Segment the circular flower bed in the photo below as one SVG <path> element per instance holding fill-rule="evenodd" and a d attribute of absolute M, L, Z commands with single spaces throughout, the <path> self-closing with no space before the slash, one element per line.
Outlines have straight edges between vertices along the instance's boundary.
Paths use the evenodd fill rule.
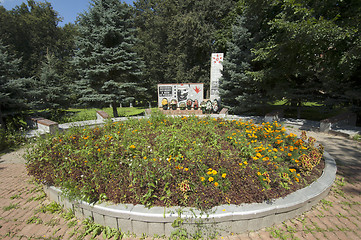
<path fill-rule="evenodd" d="M 207 209 L 217 205 L 259 202 L 282 197 L 311 183 L 321 175 L 324 165 L 322 160 L 323 146 L 314 146 L 315 139 L 309 138 L 303 133 L 300 139 L 294 134 L 287 134 L 284 128 L 277 122 L 258 125 L 248 122 L 210 118 L 186 117 L 167 118 L 163 115 L 156 114 L 147 119 L 108 123 L 104 127 L 92 128 L 74 128 L 62 135 L 40 138 L 27 157 L 27 171 L 40 182 L 60 187 L 68 196 L 92 202 L 106 200 L 116 203 L 142 204 L 148 206 L 186 206 Z"/>

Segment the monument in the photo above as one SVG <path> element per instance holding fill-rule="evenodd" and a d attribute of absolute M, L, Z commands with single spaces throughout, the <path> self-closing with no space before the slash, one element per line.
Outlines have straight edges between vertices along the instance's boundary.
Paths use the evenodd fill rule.
<path fill-rule="evenodd" d="M 211 58 L 211 63 L 210 82 L 210 99 L 213 103 L 214 100 L 220 101 L 219 90 L 219 79 L 220 79 L 222 75 L 221 71 L 223 70 L 223 53 L 212 53 Z"/>
<path fill-rule="evenodd" d="M 166 98 L 166 102 L 171 104 L 174 102 L 178 108 L 182 104 L 186 105 L 189 100 L 193 103 L 197 102 L 198 103 L 202 102 L 203 101 L 204 91 L 203 83 L 183 83 L 181 84 L 158 84 L 158 107 L 162 107 L 162 101 Z"/>

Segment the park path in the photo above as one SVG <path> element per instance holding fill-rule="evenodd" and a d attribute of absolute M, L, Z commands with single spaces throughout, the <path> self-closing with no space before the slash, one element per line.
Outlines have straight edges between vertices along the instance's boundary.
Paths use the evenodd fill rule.
<path fill-rule="evenodd" d="M 221 239 L 238 240 L 299 239 L 311 240 L 316 239 L 344 240 L 361 239 L 361 144 L 345 137 L 311 131 L 307 131 L 307 135 L 315 137 L 336 160 L 338 167 L 337 178 L 329 195 L 311 210 L 298 217 L 267 229 L 236 235 L 217 237 Z M 45 207 L 51 204 L 43 192 L 41 186 L 36 185 L 27 174 L 23 157 L 25 150 L 22 149 L 0 156 L 0 239 L 91 239 L 90 235 L 83 237 L 85 231 L 82 222 L 70 216 L 66 216 L 60 212 L 50 213 L 51 209 Z M 300 135 L 300 127 L 290 126 L 290 131 Z M 122 239 L 139 239 L 134 237 L 127 236 Z M 94 239 L 104 239 L 101 235 Z M 146 239 L 154 239 L 150 237 Z"/>

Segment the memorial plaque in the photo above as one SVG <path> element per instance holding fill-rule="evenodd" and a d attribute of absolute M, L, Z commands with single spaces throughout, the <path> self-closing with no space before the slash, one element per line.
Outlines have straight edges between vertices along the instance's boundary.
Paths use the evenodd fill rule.
<path fill-rule="evenodd" d="M 158 107 L 162 107 L 162 101 L 165 97 L 167 100 L 169 104 L 173 99 L 177 101 L 177 108 L 181 102 L 186 104 L 187 100 L 192 100 L 193 103 L 197 99 L 198 103 L 203 101 L 204 88 L 203 83 L 184 83 L 182 84 L 158 84 Z"/>

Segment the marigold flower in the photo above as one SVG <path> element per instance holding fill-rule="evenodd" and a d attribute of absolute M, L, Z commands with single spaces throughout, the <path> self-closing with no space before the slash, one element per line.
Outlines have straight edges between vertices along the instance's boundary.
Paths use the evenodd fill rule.
<path fill-rule="evenodd" d="M 202 183 L 205 179 L 204 177 L 201 177 L 201 178 Z"/>
<path fill-rule="evenodd" d="M 207 180 L 210 182 L 214 181 L 214 179 L 215 178 L 211 177 Z"/>
<path fill-rule="evenodd" d="M 135 145 L 132 145 L 128 148 L 135 149 L 136 148 Z"/>
<path fill-rule="evenodd" d="M 215 182 L 214 185 L 216 187 L 219 185 L 218 182 Z"/>
<path fill-rule="evenodd" d="M 214 169 L 212 172 L 213 175 L 216 175 L 217 173 L 216 169 L 215 171 Z"/>
<path fill-rule="evenodd" d="M 223 173 L 222 176 L 222 178 L 225 178 L 226 177 L 226 173 Z"/>

